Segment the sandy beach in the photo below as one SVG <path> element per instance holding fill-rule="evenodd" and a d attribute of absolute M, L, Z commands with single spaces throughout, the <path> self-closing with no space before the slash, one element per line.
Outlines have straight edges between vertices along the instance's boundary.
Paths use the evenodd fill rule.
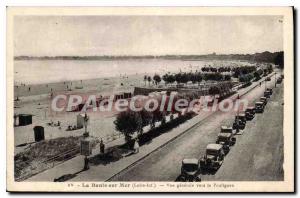
<path fill-rule="evenodd" d="M 48 91 L 52 89 L 54 94 L 62 93 L 67 94 L 78 94 L 76 93 L 85 94 L 100 94 L 104 96 L 124 91 L 132 92 L 135 85 L 136 86 L 144 86 L 143 77 L 142 75 L 130 75 L 132 76 L 124 77 L 104 78 L 78 81 L 51 83 L 47 84 L 27 85 L 15 88 L 15 94 L 20 92 L 19 101 L 15 101 L 14 113 L 19 114 L 24 113 L 33 115 L 31 125 L 16 127 L 14 131 L 15 142 L 15 146 L 25 143 L 33 142 L 34 138 L 33 127 L 38 125 L 45 127 L 45 138 L 50 139 L 58 137 L 75 136 L 82 135 L 85 129 L 80 129 L 72 131 L 66 131 L 68 125 L 76 126 L 76 116 L 81 112 L 71 112 L 57 113 L 53 112 L 49 109 L 51 100 Z M 108 135 L 117 134 L 113 123 L 114 119 L 113 113 L 101 114 L 98 112 L 89 112 L 90 119 L 90 123 L 88 127 L 91 136 L 106 139 Z M 61 129 L 58 127 L 50 126 L 46 123 L 52 122 L 57 123 L 58 119 L 61 123 Z M 16 147 L 16 153 L 23 150 L 23 147 Z M 72 84 L 71 91 L 67 91 L 66 86 Z M 82 89 L 76 89 L 75 86 L 82 86 Z M 27 91 L 30 86 L 31 90 Z"/>

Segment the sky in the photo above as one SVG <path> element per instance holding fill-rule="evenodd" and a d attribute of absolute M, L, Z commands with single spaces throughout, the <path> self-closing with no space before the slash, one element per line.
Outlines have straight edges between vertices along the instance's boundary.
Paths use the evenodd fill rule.
<path fill-rule="evenodd" d="M 209 54 L 214 52 L 218 54 L 243 54 L 267 51 L 273 52 L 283 50 L 283 37 L 282 16 L 15 16 L 14 21 L 14 55 L 17 56 L 25 55 L 30 56 L 75 56 L 130 55 L 188 55 Z"/>

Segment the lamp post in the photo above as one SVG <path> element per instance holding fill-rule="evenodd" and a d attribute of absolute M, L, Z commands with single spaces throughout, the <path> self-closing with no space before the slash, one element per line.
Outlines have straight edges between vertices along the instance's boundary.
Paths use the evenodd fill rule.
<path fill-rule="evenodd" d="M 276 71 L 275 73 L 275 89 L 276 87 Z"/>
<path fill-rule="evenodd" d="M 266 85 L 267 81 L 265 77 L 264 81 L 265 83 L 265 92 L 266 90 Z"/>
<path fill-rule="evenodd" d="M 84 123 L 85 131 L 83 135 L 84 137 L 88 137 L 89 136 L 89 132 L 87 131 L 87 127 L 89 119 L 89 118 L 85 112 L 84 121 Z"/>

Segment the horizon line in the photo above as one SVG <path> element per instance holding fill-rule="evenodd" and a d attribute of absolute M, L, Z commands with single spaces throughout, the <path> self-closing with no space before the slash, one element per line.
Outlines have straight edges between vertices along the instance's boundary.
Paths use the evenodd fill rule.
<path fill-rule="evenodd" d="M 266 53 L 279 53 L 284 51 L 282 50 L 278 51 L 270 52 L 272 51 L 266 51 L 250 53 L 232 53 L 228 54 L 220 53 L 220 54 L 213 52 L 214 53 L 204 54 L 173 54 L 155 55 L 150 55 L 152 54 L 144 55 L 121 55 L 57 55 L 53 56 L 45 55 L 38 56 L 34 55 L 18 55 L 13 57 L 16 58 L 24 57 L 37 58 L 46 58 L 67 57 L 158 57 L 177 56 L 209 56 L 216 55 L 214 56 L 235 55 L 250 55 Z"/>

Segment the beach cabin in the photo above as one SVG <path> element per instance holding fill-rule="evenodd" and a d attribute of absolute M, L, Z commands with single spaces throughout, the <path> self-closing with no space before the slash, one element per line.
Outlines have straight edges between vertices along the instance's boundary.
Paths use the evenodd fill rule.
<path fill-rule="evenodd" d="M 125 92 L 124 95 L 124 99 L 130 99 L 132 97 L 132 93 L 130 92 Z"/>
<path fill-rule="evenodd" d="M 37 142 L 41 141 L 45 139 L 44 132 L 44 127 L 40 126 L 36 126 L 33 128 L 34 132 L 35 141 Z"/>
<path fill-rule="evenodd" d="M 85 114 L 78 114 L 77 117 L 77 128 L 83 128 L 84 127 L 85 119 L 84 121 L 85 117 Z M 89 121 L 89 116 L 87 116 L 88 118 Z"/>
<path fill-rule="evenodd" d="M 18 115 L 19 121 L 19 126 L 24 126 L 32 124 L 32 115 L 30 114 L 20 114 Z"/>

